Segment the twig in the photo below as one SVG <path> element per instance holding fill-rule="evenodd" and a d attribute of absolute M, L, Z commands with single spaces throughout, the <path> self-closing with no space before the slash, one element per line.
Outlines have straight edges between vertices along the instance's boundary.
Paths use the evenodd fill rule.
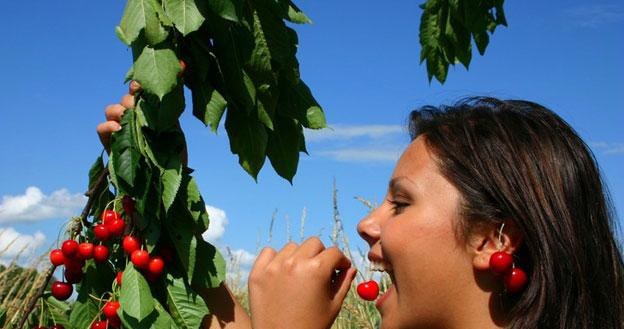
<path fill-rule="evenodd" d="M 34 308 L 38 299 L 43 295 L 48 283 L 53 275 L 56 266 L 50 266 L 45 273 L 45 278 L 39 287 L 36 288 L 36 293 L 31 296 L 26 304 L 27 305 L 26 310 L 19 322 L 16 328 L 21 329 Z M 83 225 L 88 225 L 87 218 L 93 204 L 95 197 L 94 195 L 96 191 L 100 189 L 102 184 L 107 181 L 106 178 L 109 172 L 107 168 L 104 168 L 93 187 L 84 194 L 89 198 L 81 214 L 81 220 Z M 76 226 L 75 230 L 80 230 L 81 226 Z"/>

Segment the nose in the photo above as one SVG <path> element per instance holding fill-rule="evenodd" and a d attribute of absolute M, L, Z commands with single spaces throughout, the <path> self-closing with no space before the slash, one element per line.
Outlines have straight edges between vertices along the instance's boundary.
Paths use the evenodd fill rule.
<path fill-rule="evenodd" d="M 357 228 L 358 234 L 371 246 L 379 240 L 381 231 L 381 227 L 379 221 L 379 208 L 375 209 L 377 210 L 372 211 L 369 215 L 365 217 L 358 223 Z"/>

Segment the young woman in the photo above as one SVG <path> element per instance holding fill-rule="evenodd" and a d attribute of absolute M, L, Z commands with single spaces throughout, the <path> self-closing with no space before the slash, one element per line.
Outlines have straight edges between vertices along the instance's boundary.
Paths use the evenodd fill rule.
<path fill-rule="evenodd" d="M 389 274 L 393 284 L 375 303 L 382 316 L 382 328 L 624 328 L 624 268 L 621 251 L 615 238 L 613 215 L 594 158 L 584 142 L 560 117 L 538 104 L 522 101 L 503 101 L 491 98 L 471 98 L 453 106 L 425 107 L 411 114 L 410 127 L 413 140 L 399 160 L 390 181 L 384 203 L 358 224 L 358 232 L 370 245 L 369 259 Z M 249 277 L 251 324 L 254 329 L 297 328 L 329 328 L 336 317 L 355 274 L 349 260 L 337 248 L 327 248 L 315 237 L 299 245 L 290 242 L 279 252 L 270 248 L 262 249 Z M 212 316 L 231 327 L 249 328 L 249 320 L 223 287 L 222 301 L 206 295 L 216 305 L 231 305 L 226 311 Z M 103 142 L 115 130 L 114 121 L 97 127 Z M 502 255 L 510 262 L 501 270 L 497 257 Z M 526 284 L 522 284 L 522 273 L 526 274 Z"/>

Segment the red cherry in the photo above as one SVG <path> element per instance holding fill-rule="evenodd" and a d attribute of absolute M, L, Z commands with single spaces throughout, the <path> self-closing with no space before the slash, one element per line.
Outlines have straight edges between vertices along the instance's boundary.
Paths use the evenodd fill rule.
<path fill-rule="evenodd" d="M 511 254 L 499 251 L 492 254 L 489 261 L 490 269 L 493 272 L 500 275 L 505 274 L 512 266 L 513 262 L 513 258 Z"/>
<path fill-rule="evenodd" d="M 52 284 L 51 291 L 52 294 L 57 300 L 62 301 L 67 300 L 71 295 L 73 291 L 73 287 L 70 283 L 56 281 Z"/>
<path fill-rule="evenodd" d="M 130 196 L 126 195 L 125 195 L 122 200 L 122 206 L 124 210 L 125 214 L 130 215 L 134 213 L 135 209 L 135 202 Z"/>
<path fill-rule="evenodd" d="M 160 254 L 165 262 L 166 263 L 168 264 L 172 262 L 174 257 L 173 252 L 169 247 L 161 247 L 160 250 Z"/>
<path fill-rule="evenodd" d="M 67 240 L 63 242 L 61 249 L 64 256 L 70 258 L 74 256 L 78 250 L 79 243 L 74 240 Z"/>
<path fill-rule="evenodd" d="M 163 272 L 165 264 L 163 260 L 160 256 L 155 256 L 149 260 L 148 267 L 148 271 L 156 277 L 160 276 Z"/>
<path fill-rule="evenodd" d="M 79 255 L 81 259 L 88 259 L 92 258 L 94 249 L 94 245 L 92 243 L 84 242 L 79 244 L 78 255 Z"/>
<path fill-rule="evenodd" d="M 148 271 L 147 270 L 144 274 L 144 276 L 149 283 L 155 283 L 160 277 L 160 275 L 157 275 L 152 273 Z"/>
<path fill-rule="evenodd" d="M 525 272 L 521 269 L 517 267 L 515 267 L 506 274 L 504 278 L 504 284 L 507 292 L 514 294 L 519 292 L 523 290 L 527 282 L 527 276 Z"/>
<path fill-rule="evenodd" d="M 107 321 L 96 321 L 92 323 L 90 327 L 92 329 L 106 329 L 107 327 Z"/>
<path fill-rule="evenodd" d="M 66 271 L 81 272 L 83 267 L 85 263 L 83 259 L 73 258 L 65 258 L 64 266 Z"/>
<path fill-rule="evenodd" d="M 121 324 L 121 322 L 120 318 L 115 318 L 117 319 L 108 319 L 108 328 L 120 328 Z"/>
<path fill-rule="evenodd" d="M 65 257 L 61 249 L 55 249 L 50 252 L 50 259 L 51 263 L 55 266 L 58 266 L 63 264 L 65 260 Z"/>
<path fill-rule="evenodd" d="M 121 286 L 122 282 L 123 271 L 119 271 L 116 276 L 116 281 L 118 286 Z"/>
<path fill-rule="evenodd" d="M 135 266 L 136 267 L 140 269 L 143 269 L 147 268 L 150 258 L 148 252 L 144 250 L 135 250 L 131 255 L 131 261 Z"/>
<path fill-rule="evenodd" d="M 372 301 L 376 299 L 379 293 L 379 287 L 376 281 L 371 280 L 359 284 L 357 287 L 357 292 L 359 296 L 363 299 L 368 301 Z"/>
<path fill-rule="evenodd" d="M 96 245 L 94 249 L 94 253 L 93 257 L 96 262 L 103 262 L 107 260 L 109 255 L 109 251 L 107 247 L 103 245 Z"/>
<path fill-rule="evenodd" d="M 141 244 L 138 238 L 134 237 L 135 236 L 127 235 L 122 241 L 122 247 L 127 254 L 131 254 L 135 251 L 140 249 Z"/>
<path fill-rule="evenodd" d="M 106 225 L 111 236 L 115 236 L 117 237 L 122 235 L 124 231 L 125 227 L 125 221 L 122 219 L 113 219 L 113 220 L 109 222 Z"/>
<path fill-rule="evenodd" d="M 84 274 L 80 269 L 79 271 L 73 270 L 68 270 L 66 269 L 64 273 L 65 280 L 69 283 L 77 283 L 81 281 L 84 275 Z"/>
<path fill-rule="evenodd" d="M 110 233 L 108 227 L 103 224 L 98 224 L 93 228 L 94 234 L 96 238 L 97 239 L 101 241 L 106 241 L 109 239 Z"/>
<path fill-rule="evenodd" d="M 102 310 L 102 311 L 106 317 L 109 321 L 112 319 L 119 319 L 117 312 L 121 304 L 117 301 L 108 301 L 104 306 Z"/>
<path fill-rule="evenodd" d="M 113 210 L 105 210 L 102 214 L 101 216 L 102 224 L 107 225 L 115 219 L 120 219 L 121 217 L 119 213 Z"/>
<path fill-rule="evenodd" d="M 185 61 L 181 60 L 179 60 L 180 67 L 181 69 L 179 73 L 178 72 L 178 77 L 181 77 L 184 73 L 186 69 L 186 65 Z"/>
<path fill-rule="evenodd" d="M 51 325 L 50 329 L 64 329 L 64 326 L 63 326 L 59 324 L 56 324 L 52 326 Z"/>

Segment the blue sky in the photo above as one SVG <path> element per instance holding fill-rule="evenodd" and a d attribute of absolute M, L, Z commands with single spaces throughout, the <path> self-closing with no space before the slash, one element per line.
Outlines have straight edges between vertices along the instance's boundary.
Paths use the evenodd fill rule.
<path fill-rule="evenodd" d="M 336 179 L 342 220 L 354 246 L 367 250 L 355 233 L 355 225 L 368 209 L 353 198 L 357 195 L 376 203 L 382 200 L 395 160 L 410 140 L 404 127 L 410 110 L 426 104 L 450 103 L 461 97 L 475 94 L 532 100 L 555 110 L 578 131 L 595 152 L 618 212 L 624 212 L 624 98 L 624 65 L 621 60 L 624 49 L 624 4 L 617 1 L 507 1 L 505 7 L 510 27 L 497 29 L 484 57 L 475 55 L 468 72 L 462 67 L 451 68 L 446 85 L 427 82 L 425 68 L 419 64 L 418 24 L 421 12 L 416 1 L 369 2 L 345 0 L 328 2 L 301 0 L 296 3 L 313 19 L 314 25 L 296 26 L 300 42 L 298 54 L 302 75 L 323 107 L 332 130 L 309 135 L 310 156 L 303 155 L 293 186 L 278 177 L 267 162 L 256 184 L 238 165 L 236 157 L 230 154 L 225 131 L 213 134 L 187 112 L 181 121 L 189 144 L 190 163 L 215 223 L 211 238 L 222 248 L 227 246 L 251 258 L 258 247 L 267 243 L 272 213 L 277 210 L 271 245 L 281 247 L 290 233 L 297 240 L 302 212 L 306 208 L 305 236 L 320 234 L 326 242 L 332 226 L 332 182 Z M 115 37 L 114 29 L 121 17 L 125 1 L 22 1 L 6 2 L 0 16 L 5 28 L 0 50 L 0 155 L 0 249 L 17 237 L 6 257 L 26 247 L 26 255 L 52 246 L 64 221 L 81 210 L 89 166 L 102 150 L 95 132 L 106 105 L 118 101 L 127 89 L 122 80 L 131 63 L 131 52 Z"/>

